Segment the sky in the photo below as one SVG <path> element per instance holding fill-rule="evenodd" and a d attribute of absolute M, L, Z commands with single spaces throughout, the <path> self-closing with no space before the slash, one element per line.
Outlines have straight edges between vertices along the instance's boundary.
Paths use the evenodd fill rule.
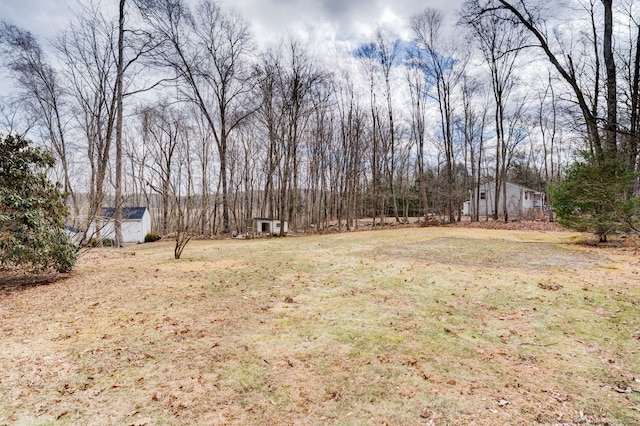
<path fill-rule="evenodd" d="M 326 42 L 347 43 L 357 43 L 367 38 L 376 25 L 381 25 L 393 31 L 402 37 L 408 37 L 407 24 L 410 16 L 428 7 L 444 10 L 455 20 L 455 14 L 460 8 L 463 0 L 219 0 L 226 8 L 233 7 L 248 21 L 259 44 L 267 44 L 294 34 L 311 43 L 321 44 Z M 40 37 L 52 37 L 63 28 L 71 13 L 71 8 L 77 8 L 78 0 L 0 0 L 0 17 L 30 31 Z M 102 0 L 104 4 L 113 4 L 116 0 Z"/>
<path fill-rule="evenodd" d="M 366 36 L 377 23 L 390 27 L 401 35 L 405 31 L 410 16 L 423 10 L 427 7 L 449 10 L 453 13 L 460 7 L 462 0 L 257 0 L 224 0 L 223 3 L 233 4 L 251 24 L 257 36 L 264 34 L 282 34 L 291 31 L 321 40 L 334 38 L 338 41 L 359 40 Z"/>
<path fill-rule="evenodd" d="M 348 60 L 359 46 L 373 40 L 374 29 L 383 27 L 389 35 L 406 40 L 411 39 L 409 20 L 412 15 L 422 12 L 426 7 L 442 10 L 451 22 L 444 28 L 452 28 L 464 0 L 216 0 L 226 9 L 236 9 L 248 23 L 258 46 L 264 48 L 286 40 L 292 35 L 305 46 L 312 55 L 326 65 L 333 66 L 337 64 L 339 68 L 355 66 Z M 82 4 L 91 0 L 0 0 L 0 20 L 6 20 L 33 33 L 46 51 L 50 49 L 50 41 L 65 29 L 66 24 Z M 6 74 L 0 71 L 0 94 L 14 92 L 15 84 Z M 117 0 L 94 0 L 103 5 L 103 10 L 109 8 L 116 14 Z M 193 4 L 200 0 L 186 0 Z"/>

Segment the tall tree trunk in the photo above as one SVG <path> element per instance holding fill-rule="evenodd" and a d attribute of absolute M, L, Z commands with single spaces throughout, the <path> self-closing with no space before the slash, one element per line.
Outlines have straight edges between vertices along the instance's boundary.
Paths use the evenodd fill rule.
<path fill-rule="evenodd" d="M 606 135 L 604 146 L 604 152 L 605 158 L 615 158 L 617 154 L 617 92 L 616 69 L 612 40 L 613 26 L 612 0 L 602 0 L 604 7 L 604 24 L 603 49 L 604 59 L 607 77 L 606 85 L 607 89 L 606 97 L 607 103 Z"/>
<path fill-rule="evenodd" d="M 116 163 L 114 216 L 115 226 L 115 243 L 118 248 L 124 245 L 122 233 L 122 209 L 123 205 L 122 186 L 122 139 L 123 117 L 123 72 L 124 50 L 124 23 L 125 17 L 124 12 L 125 4 L 125 0 L 120 0 L 119 5 L 118 54 L 116 89 L 117 104 L 116 133 Z"/>
<path fill-rule="evenodd" d="M 638 158 L 639 148 L 640 131 L 639 124 L 640 90 L 640 24 L 636 28 L 637 34 L 635 50 L 635 56 L 633 66 L 633 71 L 631 97 L 631 109 L 630 130 L 625 148 L 628 160 L 628 164 L 629 170 L 636 170 Z"/>
<path fill-rule="evenodd" d="M 230 233 L 230 218 L 229 213 L 228 200 L 227 163 L 227 139 L 226 132 L 223 128 L 221 132 L 221 140 L 219 153 L 220 167 L 220 178 L 222 186 L 222 226 L 224 235 Z"/>
<path fill-rule="evenodd" d="M 501 151 L 502 153 L 501 146 L 502 142 L 501 131 L 502 120 L 500 100 L 501 99 L 496 93 L 495 97 L 496 103 L 495 117 L 496 133 L 496 148 L 495 171 L 495 187 L 493 204 L 493 219 L 497 221 L 499 214 L 499 205 L 501 185 Z"/>
<path fill-rule="evenodd" d="M 388 69 L 385 74 L 385 79 L 388 111 L 390 131 L 390 151 L 389 182 L 389 188 L 391 193 L 393 210 L 396 222 L 400 222 L 396 193 L 396 188 L 394 180 L 395 178 L 395 164 L 396 160 L 395 155 L 395 147 L 396 143 L 395 128 L 390 82 Z"/>

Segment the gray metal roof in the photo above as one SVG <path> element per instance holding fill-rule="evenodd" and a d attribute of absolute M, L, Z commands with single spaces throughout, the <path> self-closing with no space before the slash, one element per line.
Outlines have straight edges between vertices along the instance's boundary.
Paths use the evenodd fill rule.
<path fill-rule="evenodd" d="M 144 214 L 147 209 L 146 207 L 121 207 L 123 220 L 142 220 Z M 109 207 L 104 207 L 101 209 L 101 213 L 104 218 L 109 219 L 113 218 L 115 212 L 115 208 Z"/>

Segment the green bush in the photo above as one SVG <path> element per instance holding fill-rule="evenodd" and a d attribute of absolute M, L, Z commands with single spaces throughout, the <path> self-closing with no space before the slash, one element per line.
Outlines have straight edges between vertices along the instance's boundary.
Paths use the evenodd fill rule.
<path fill-rule="evenodd" d="M 49 180 L 47 173 L 55 162 L 53 157 L 40 148 L 33 147 L 29 141 L 20 136 L 7 136 L 0 140 L 0 265 L 20 266 L 34 273 L 42 272 L 50 269 L 60 272 L 69 272 L 73 267 L 78 255 L 78 249 L 64 231 L 64 220 L 68 213 L 64 195 L 59 186 Z"/>
<path fill-rule="evenodd" d="M 160 240 L 161 237 L 158 234 L 154 233 L 147 233 L 145 237 L 145 243 L 154 242 Z"/>
<path fill-rule="evenodd" d="M 608 234 L 619 232 L 626 232 L 637 229 L 640 224 L 640 198 L 634 195 L 633 190 L 635 179 L 634 173 L 628 169 L 623 161 L 612 159 L 598 161 L 586 155 L 583 160 L 575 163 L 568 169 L 564 178 L 554 183 L 550 188 L 552 200 L 552 205 L 559 223 L 569 228 L 582 232 L 591 232 L 597 235 L 601 242 L 606 242 Z"/>

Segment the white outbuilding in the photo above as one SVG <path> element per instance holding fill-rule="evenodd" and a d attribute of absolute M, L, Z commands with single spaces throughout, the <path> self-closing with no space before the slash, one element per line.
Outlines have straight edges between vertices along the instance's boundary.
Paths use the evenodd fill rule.
<path fill-rule="evenodd" d="M 277 219 L 261 218 L 255 218 L 248 221 L 252 224 L 252 231 L 259 235 L 280 235 L 282 226 L 284 235 L 288 233 L 288 221 L 281 221 Z"/>
<path fill-rule="evenodd" d="M 121 207 L 122 215 L 121 226 L 123 241 L 125 243 L 143 243 L 147 234 L 151 232 L 151 219 L 149 211 L 146 207 Z M 101 210 L 101 216 L 97 222 L 102 222 L 100 230 L 101 239 L 115 239 L 115 219 L 114 221 L 115 208 L 109 207 L 103 207 Z"/>

